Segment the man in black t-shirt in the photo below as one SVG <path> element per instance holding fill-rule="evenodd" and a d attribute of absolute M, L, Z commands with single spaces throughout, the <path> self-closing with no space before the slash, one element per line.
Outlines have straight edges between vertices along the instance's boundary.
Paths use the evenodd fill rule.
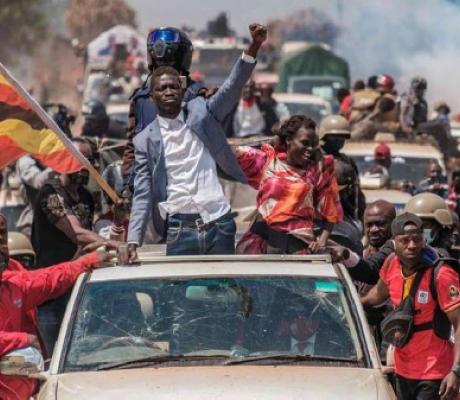
<path fill-rule="evenodd" d="M 62 262 L 71 260 L 75 255 L 78 249 L 94 243 L 103 245 L 104 239 L 91 231 L 94 214 L 94 202 L 90 193 L 85 187 L 89 179 L 89 172 L 85 169 L 71 174 L 63 174 L 46 182 L 38 193 L 34 206 L 34 218 L 32 228 L 32 243 L 37 256 L 37 267 L 47 267 Z M 89 145 L 83 140 L 75 138 L 75 145 L 91 163 L 93 159 Z"/>

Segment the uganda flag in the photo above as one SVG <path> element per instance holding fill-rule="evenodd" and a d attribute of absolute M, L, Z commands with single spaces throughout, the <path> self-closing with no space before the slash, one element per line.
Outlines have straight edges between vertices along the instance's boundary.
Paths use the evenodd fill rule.
<path fill-rule="evenodd" d="M 72 154 L 61 139 L 64 135 L 53 121 L 40 106 L 11 75 L 0 62 L 0 169 L 13 162 L 25 154 L 29 154 L 40 161 L 48 167 L 60 173 L 71 173 L 81 169 L 81 164 Z"/>

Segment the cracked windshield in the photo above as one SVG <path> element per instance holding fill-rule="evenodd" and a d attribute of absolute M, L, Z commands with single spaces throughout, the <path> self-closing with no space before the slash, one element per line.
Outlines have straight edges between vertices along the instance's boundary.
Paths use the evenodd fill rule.
<path fill-rule="evenodd" d="M 339 361 L 357 362 L 361 357 L 360 347 L 342 285 L 338 280 L 294 277 L 270 277 L 228 277 L 175 280 L 168 279 L 128 280 L 106 283 L 92 283 L 85 289 L 78 312 L 65 364 L 65 370 L 83 370 L 103 367 L 107 364 L 128 362 L 147 358 L 167 360 L 177 360 L 177 356 L 183 356 L 183 361 L 198 356 L 216 357 L 221 356 L 223 360 L 261 356 L 297 355 Z"/>

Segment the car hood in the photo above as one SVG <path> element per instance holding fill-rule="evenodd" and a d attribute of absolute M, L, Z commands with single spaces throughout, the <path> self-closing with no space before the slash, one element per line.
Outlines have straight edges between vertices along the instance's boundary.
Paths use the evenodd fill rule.
<path fill-rule="evenodd" d="M 219 366 L 215 367 L 172 367 L 132 369 L 64 374 L 57 377 L 57 400 L 105 399 L 116 400 L 153 399 L 157 400 L 174 399 L 201 400 L 205 398 L 210 400 L 259 399 L 270 400 L 303 399 L 378 400 L 395 399 L 389 392 L 388 386 L 379 370 L 351 368 L 291 366 Z"/>

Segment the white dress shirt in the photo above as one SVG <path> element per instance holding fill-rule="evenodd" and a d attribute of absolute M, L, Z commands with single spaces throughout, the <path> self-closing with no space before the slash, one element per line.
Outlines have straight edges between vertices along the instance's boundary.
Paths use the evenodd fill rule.
<path fill-rule="evenodd" d="M 208 150 L 190 128 L 185 124 L 183 111 L 174 120 L 158 116 L 159 123 L 164 146 L 166 167 L 168 183 L 167 188 L 167 200 L 159 204 L 159 209 L 162 217 L 166 219 L 168 214 L 173 215 L 178 213 L 191 214 L 199 214 L 205 224 L 220 217 L 229 211 L 230 207 L 218 179 L 216 164 Z"/>

